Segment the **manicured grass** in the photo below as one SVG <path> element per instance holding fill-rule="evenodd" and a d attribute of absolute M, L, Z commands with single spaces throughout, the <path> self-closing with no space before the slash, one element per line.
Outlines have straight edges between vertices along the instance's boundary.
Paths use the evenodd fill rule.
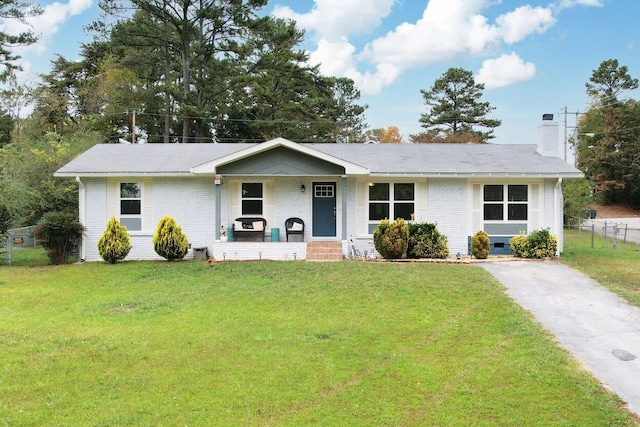
<path fill-rule="evenodd" d="M 0 425 L 384 425 L 540 425 L 569 426 L 634 425 L 634 417 L 621 408 L 619 400 L 607 392 L 554 342 L 524 311 L 505 296 L 503 288 L 485 271 L 474 266 L 346 262 L 329 263 L 261 262 L 206 264 L 195 262 L 129 262 L 115 265 L 96 263 L 80 265 L 0 268 Z"/>
<path fill-rule="evenodd" d="M 591 235 L 588 231 L 579 233 L 575 230 L 565 230 L 564 251 L 561 257 L 566 264 L 582 272 L 628 301 L 629 303 L 640 307 L 640 250 L 635 243 L 622 244 L 620 240 L 614 249 L 610 238 L 603 246 L 601 236 L 595 236 L 594 248 L 591 248 Z"/>

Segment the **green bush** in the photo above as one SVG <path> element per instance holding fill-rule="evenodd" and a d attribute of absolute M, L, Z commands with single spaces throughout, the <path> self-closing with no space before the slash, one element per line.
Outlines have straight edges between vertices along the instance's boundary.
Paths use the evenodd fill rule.
<path fill-rule="evenodd" d="M 399 259 L 406 253 L 408 245 L 409 235 L 408 227 L 402 218 L 398 218 L 393 224 L 387 219 L 382 220 L 374 231 L 373 237 L 375 249 L 379 252 L 382 257 L 386 259 Z"/>
<path fill-rule="evenodd" d="M 594 203 L 596 200 L 591 197 L 591 183 L 583 178 L 581 179 L 575 179 L 567 180 L 562 183 L 562 188 L 564 204 L 564 213 L 565 217 L 580 218 L 584 218 L 584 212 L 590 204 Z"/>
<path fill-rule="evenodd" d="M 490 240 L 488 235 L 485 231 L 481 230 L 473 234 L 471 241 L 471 251 L 473 256 L 478 259 L 487 259 L 489 255 L 490 249 Z"/>
<path fill-rule="evenodd" d="M 98 243 L 99 254 L 103 259 L 111 264 L 115 264 L 117 261 L 122 260 L 127 256 L 131 248 L 130 237 L 126 227 L 121 225 L 115 217 L 111 217 L 103 234 Z"/>
<path fill-rule="evenodd" d="M 52 264 L 62 264 L 67 263 L 72 253 L 82 236 L 85 227 L 77 221 L 75 215 L 67 212 L 50 212 L 44 214 L 38 222 L 32 233 L 45 250 Z"/>
<path fill-rule="evenodd" d="M 429 223 L 414 223 L 408 225 L 409 235 L 407 254 L 408 258 L 447 258 L 449 255 L 449 249 L 447 243 L 447 237 L 438 231 L 435 224 Z"/>
<path fill-rule="evenodd" d="M 189 246 L 188 240 L 181 228 L 172 217 L 166 216 L 159 221 L 153 240 L 154 248 L 157 254 L 170 261 L 183 259 L 187 254 Z"/>
<path fill-rule="evenodd" d="M 539 259 L 553 257 L 556 255 L 558 247 L 557 236 L 551 235 L 547 229 L 533 231 L 529 236 L 521 234 L 510 239 L 510 247 L 514 256 L 525 258 L 535 258 Z"/>

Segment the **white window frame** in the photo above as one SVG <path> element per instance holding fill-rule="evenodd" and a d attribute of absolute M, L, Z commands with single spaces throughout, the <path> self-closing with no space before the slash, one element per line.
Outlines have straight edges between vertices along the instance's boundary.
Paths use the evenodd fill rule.
<path fill-rule="evenodd" d="M 531 192 L 530 185 L 526 184 L 484 184 L 482 187 L 482 216 L 483 222 L 492 224 L 511 223 L 528 223 L 530 216 L 530 198 Z M 516 186 L 525 187 L 527 191 L 526 196 L 526 200 L 509 200 L 509 187 L 514 187 Z M 522 219 L 509 219 L 509 207 L 513 205 L 526 206 L 526 218 Z M 502 219 L 486 219 L 486 205 L 502 205 Z M 498 201 L 494 200 L 486 200 L 486 195 L 485 191 L 486 187 L 498 187 L 502 187 L 502 200 Z"/>
<path fill-rule="evenodd" d="M 143 217 L 143 196 L 144 198 L 143 189 L 143 183 L 139 181 L 123 181 L 118 183 L 118 206 L 119 220 L 121 224 L 127 226 L 127 231 L 140 231 L 144 230 Z M 135 214 L 129 213 L 123 213 L 123 201 L 138 201 L 139 205 L 139 213 Z M 127 184 L 133 184 L 137 185 L 139 192 L 139 197 L 129 197 L 123 196 L 123 185 Z M 139 220 L 140 228 L 131 226 L 131 222 L 126 221 L 130 219 Z"/>
<path fill-rule="evenodd" d="M 416 205 L 416 194 L 418 186 L 416 182 L 370 182 L 367 188 L 367 208 L 366 213 L 369 226 L 369 234 L 372 234 L 372 230 L 380 223 L 381 219 L 371 219 L 371 204 L 374 203 L 387 204 L 390 218 L 386 218 L 394 222 L 397 218 L 396 209 L 396 204 L 413 204 L 413 211 L 410 218 L 405 218 L 406 221 L 412 220 L 415 215 Z M 405 185 L 409 184 L 413 186 L 413 200 L 397 200 L 395 196 L 395 185 L 398 184 Z M 376 185 L 389 185 L 389 198 L 386 200 L 371 200 L 370 188 Z"/>
<path fill-rule="evenodd" d="M 266 187 L 264 182 L 260 181 L 247 181 L 245 182 L 241 182 L 239 187 L 240 195 L 239 194 L 241 216 L 245 216 L 248 217 L 252 216 L 263 217 L 265 214 L 265 206 L 266 200 L 265 195 Z M 246 184 L 259 184 L 261 187 L 261 197 L 245 197 L 243 187 Z M 244 201 L 261 201 L 261 213 L 244 213 Z"/>

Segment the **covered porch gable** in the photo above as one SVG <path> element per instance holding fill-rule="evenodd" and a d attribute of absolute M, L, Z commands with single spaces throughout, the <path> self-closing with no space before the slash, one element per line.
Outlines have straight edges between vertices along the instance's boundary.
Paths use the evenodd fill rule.
<path fill-rule="evenodd" d="M 288 175 L 292 176 L 361 175 L 368 175 L 370 172 L 368 168 L 326 153 L 322 152 L 310 147 L 301 145 L 283 138 L 276 138 L 201 164 L 191 168 L 191 173 L 195 175 L 266 175 L 277 176 Z"/>

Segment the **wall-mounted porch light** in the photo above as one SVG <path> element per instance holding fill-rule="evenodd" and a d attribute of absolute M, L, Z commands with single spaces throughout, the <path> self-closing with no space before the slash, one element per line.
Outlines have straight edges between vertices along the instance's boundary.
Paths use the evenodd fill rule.
<path fill-rule="evenodd" d="M 301 193 L 305 193 L 306 189 L 304 184 L 302 184 L 300 188 Z"/>

